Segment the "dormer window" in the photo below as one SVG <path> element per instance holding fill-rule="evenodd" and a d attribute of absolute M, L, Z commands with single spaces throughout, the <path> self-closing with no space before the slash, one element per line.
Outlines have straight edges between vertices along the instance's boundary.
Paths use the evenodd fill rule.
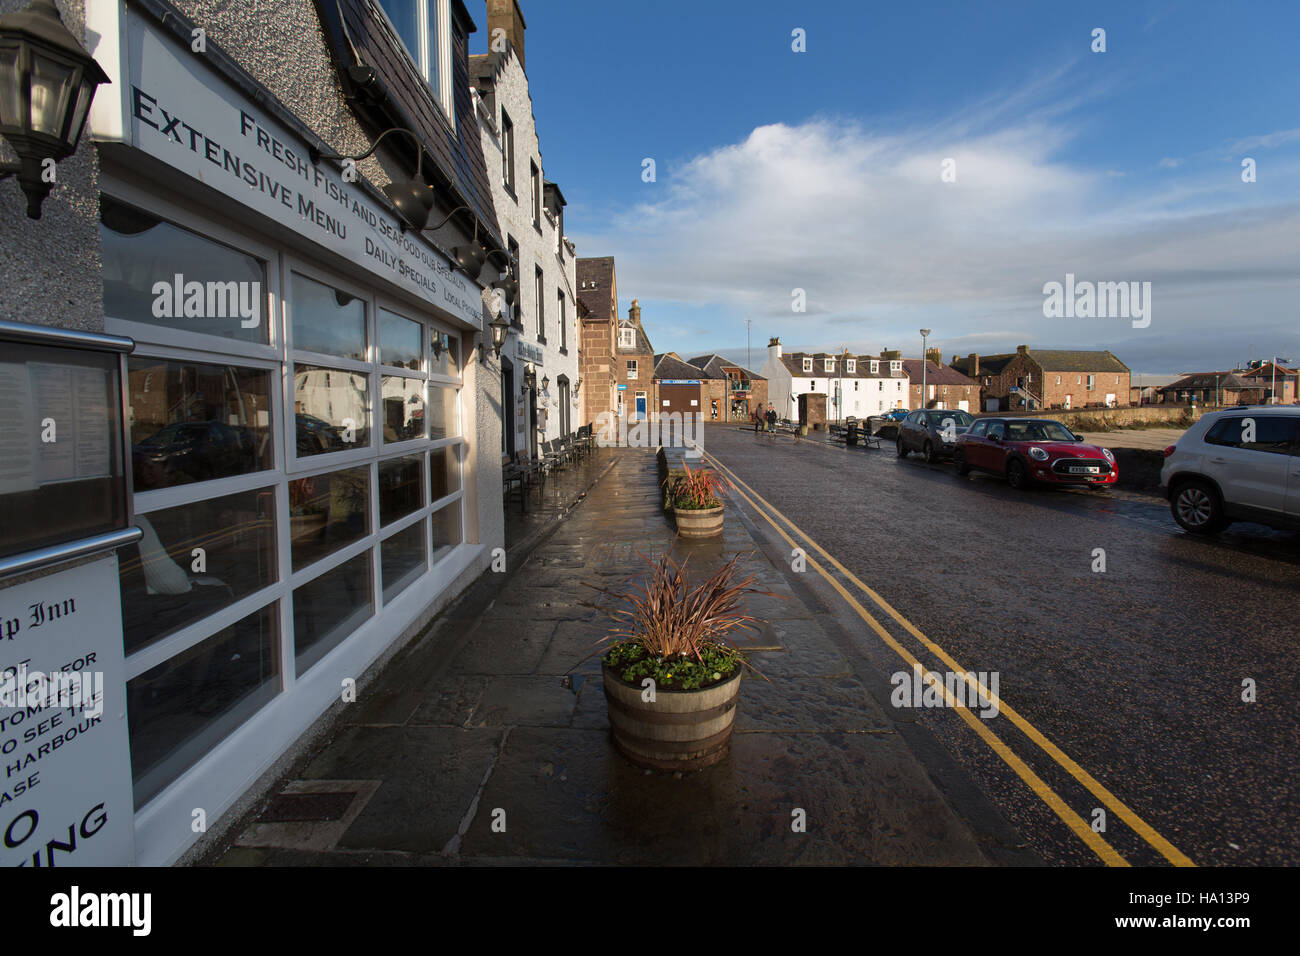
<path fill-rule="evenodd" d="M 619 327 L 618 338 L 618 348 L 635 348 L 636 341 L 635 328 L 630 326 Z"/>
<path fill-rule="evenodd" d="M 849 374 L 856 374 L 856 361 L 853 359 L 846 359 L 846 372 Z"/>
<path fill-rule="evenodd" d="M 824 371 L 830 373 L 834 372 L 834 358 L 829 358 L 824 360 Z"/>
<path fill-rule="evenodd" d="M 803 372 L 810 373 L 813 371 L 813 359 L 809 357 L 804 357 L 802 365 Z"/>
<path fill-rule="evenodd" d="M 870 373 L 873 375 L 877 375 L 879 372 L 879 362 L 876 360 L 872 360 L 870 363 Z"/>
<path fill-rule="evenodd" d="M 890 369 L 891 373 L 896 373 L 902 370 L 902 361 L 891 361 L 890 365 Z"/>

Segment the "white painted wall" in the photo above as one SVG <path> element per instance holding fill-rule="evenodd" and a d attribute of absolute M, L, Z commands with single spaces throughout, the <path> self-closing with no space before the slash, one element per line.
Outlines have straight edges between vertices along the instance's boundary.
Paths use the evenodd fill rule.
<path fill-rule="evenodd" d="M 519 245 L 519 299 L 505 318 L 521 320 L 524 331 L 510 330 L 502 353 L 514 362 L 516 449 L 528 449 L 526 391 L 523 383 L 525 364 L 517 358 L 520 340 L 542 350 L 542 362 L 536 366 L 539 419 L 545 411 L 545 427 L 539 430 L 539 443 L 561 436 L 559 375 L 566 375 L 570 384 L 569 416 L 571 432 L 582 424 L 582 400 L 574 400 L 579 373 L 580 328 L 577 320 L 575 258 L 564 246 L 559 224 L 543 208 L 540 220 L 541 232 L 533 224 L 529 161 L 537 165 L 541 182 L 546 180 L 527 77 L 512 49 L 495 81 L 495 115 L 488 121 L 481 101 L 477 109 L 482 147 L 502 239 L 513 238 Z M 505 189 L 500 114 L 503 107 L 514 127 L 514 197 Z M 535 268 L 542 268 L 545 344 L 538 340 Z M 492 278 L 503 259 L 494 255 L 485 269 L 484 278 Z M 564 335 L 561 330 L 557 289 L 564 293 Z M 549 379 L 549 389 L 541 390 L 543 378 Z"/>

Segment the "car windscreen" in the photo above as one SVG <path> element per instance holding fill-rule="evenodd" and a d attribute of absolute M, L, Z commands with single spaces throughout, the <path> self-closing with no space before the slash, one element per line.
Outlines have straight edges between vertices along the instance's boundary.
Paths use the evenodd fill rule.
<path fill-rule="evenodd" d="M 931 411 L 927 413 L 930 427 L 944 428 L 947 422 L 951 421 L 955 427 L 969 427 L 974 419 L 970 414 L 961 411 L 942 410 L 938 411 Z"/>
<path fill-rule="evenodd" d="M 1072 433 L 1059 423 L 1050 421 L 1007 422 L 1006 441 L 1050 441 L 1073 442 L 1074 438 Z"/>

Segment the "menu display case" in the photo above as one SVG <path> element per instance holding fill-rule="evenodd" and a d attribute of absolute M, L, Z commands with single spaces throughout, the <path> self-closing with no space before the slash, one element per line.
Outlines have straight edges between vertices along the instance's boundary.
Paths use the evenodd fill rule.
<path fill-rule="evenodd" d="M 122 427 L 122 356 L 134 347 L 130 339 L 11 323 L 0 323 L 0 463 L 0 575 L 7 575 L 126 543 L 139 535 L 130 525 Z"/>

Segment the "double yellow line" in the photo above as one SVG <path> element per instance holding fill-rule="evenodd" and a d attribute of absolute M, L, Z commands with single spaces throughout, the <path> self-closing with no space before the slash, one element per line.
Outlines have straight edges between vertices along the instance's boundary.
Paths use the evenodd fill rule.
<path fill-rule="evenodd" d="M 1174 866 L 1196 865 L 1015 710 L 987 689 L 964 667 L 791 521 L 713 455 L 706 452 L 704 457 L 728 478 L 734 489 L 793 549 L 801 546 L 774 520 L 774 515 L 850 582 L 954 673 L 962 675 L 976 698 L 989 701 L 1058 765 L 1096 797 L 1109 812 L 1119 818 Z M 1049 808 L 1110 867 L 1131 865 L 1048 785 L 997 735 L 967 707 L 957 706 L 954 710 Z M 805 559 L 883 641 L 911 667 L 927 668 L 880 623 L 839 580 L 805 552 Z M 937 684 L 950 708 L 956 703 L 946 686 Z"/>

